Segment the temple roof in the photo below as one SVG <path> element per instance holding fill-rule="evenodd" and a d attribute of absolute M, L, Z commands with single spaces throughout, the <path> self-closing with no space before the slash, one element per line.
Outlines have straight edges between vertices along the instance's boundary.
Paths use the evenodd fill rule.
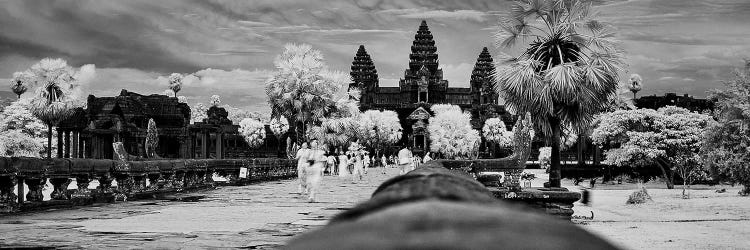
<path fill-rule="evenodd" d="M 379 79 L 378 78 L 378 74 L 373 62 L 370 56 L 365 49 L 364 45 L 360 45 L 352 63 L 351 70 L 350 74 L 353 81 L 349 88 L 356 87 L 361 89 L 367 87 L 364 85 L 372 85 L 368 87 L 377 87 Z"/>
<path fill-rule="evenodd" d="M 426 22 L 423 20 L 420 25 L 412 45 L 411 47 L 410 62 L 410 70 L 414 72 L 418 71 L 424 64 L 433 74 L 437 71 L 438 63 L 438 58 L 437 49 L 432 35 Z"/>

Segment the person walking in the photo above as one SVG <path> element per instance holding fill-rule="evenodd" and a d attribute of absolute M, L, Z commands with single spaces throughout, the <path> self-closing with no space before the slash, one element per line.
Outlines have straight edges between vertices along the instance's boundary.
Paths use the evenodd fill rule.
<path fill-rule="evenodd" d="M 311 145 L 311 150 L 308 156 L 308 160 L 310 164 L 305 172 L 306 174 L 306 186 L 308 190 L 308 201 L 312 203 L 316 201 L 316 196 L 319 192 L 320 183 L 323 176 L 323 170 L 325 167 L 327 161 L 327 157 L 325 156 L 325 152 L 321 146 L 319 145 L 317 140 L 313 140 L 310 145 Z"/>
<path fill-rule="evenodd" d="M 384 153 L 381 157 L 382 171 L 383 174 L 386 174 L 386 169 L 388 162 L 387 164 L 387 159 Z"/>
<path fill-rule="evenodd" d="M 398 162 L 400 169 L 400 174 L 404 174 L 408 172 L 410 168 L 411 165 L 413 164 L 412 159 L 413 156 L 411 151 L 406 146 L 398 152 Z"/>
<path fill-rule="evenodd" d="M 306 183 L 305 177 L 306 179 L 306 174 L 305 172 L 308 165 L 308 161 L 310 150 L 306 142 L 302 144 L 302 145 L 298 151 L 297 151 L 295 159 L 297 159 L 297 163 L 298 181 L 299 183 L 298 190 L 300 194 L 304 194 L 307 190 Z"/>
<path fill-rule="evenodd" d="M 339 157 L 338 168 L 338 172 L 339 176 L 344 177 L 348 176 L 349 172 L 348 171 L 349 160 L 346 154 L 346 152 L 342 151 L 341 150 Z"/>
<path fill-rule="evenodd" d="M 336 163 L 336 157 L 332 154 L 331 154 L 327 156 L 327 160 L 326 169 L 328 170 L 328 174 L 330 175 L 334 175 L 334 172 L 335 174 L 337 168 Z"/>
<path fill-rule="evenodd" d="M 430 158 L 430 154 L 431 153 L 427 152 L 424 157 L 423 159 L 423 163 L 426 163 L 432 160 L 431 156 Z"/>
<path fill-rule="evenodd" d="M 363 173 L 366 174 L 367 174 L 369 168 L 372 162 L 368 151 L 363 151 L 364 155 L 363 156 Z"/>

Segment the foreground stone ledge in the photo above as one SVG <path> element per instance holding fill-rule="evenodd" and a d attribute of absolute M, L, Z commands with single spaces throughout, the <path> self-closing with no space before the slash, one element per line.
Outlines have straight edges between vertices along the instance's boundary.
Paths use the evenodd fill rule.
<path fill-rule="evenodd" d="M 0 156 L 0 214 L 60 207 L 70 207 L 121 200 L 150 199 L 169 193 L 186 192 L 214 187 L 216 184 L 213 179 L 214 174 L 227 179 L 226 185 L 244 185 L 256 182 L 296 177 L 296 164 L 292 160 L 272 158 L 240 159 L 172 159 L 141 161 L 121 161 L 100 159 L 62 158 L 46 159 L 19 157 L 5 158 Z M 49 181 L 53 187 L 51 200 L 45 201 L 42 192 L 43 187 Z M 95 189 L 88 189 L 89 183 L 96 179 L 100 185 Z M 28 193 L 24 196 L 14 194 L 14 187 L 18 194 L 25 193 L 24 184 L 28 185 Z M 68 189 L 73 179 L 77 182 L 77 188 L 72 190 Z M 240 176 L 240 168 L 247 168 L 247 176 Z M 112 184 L 113 180 L 118 184 L 115 188 Z"/>

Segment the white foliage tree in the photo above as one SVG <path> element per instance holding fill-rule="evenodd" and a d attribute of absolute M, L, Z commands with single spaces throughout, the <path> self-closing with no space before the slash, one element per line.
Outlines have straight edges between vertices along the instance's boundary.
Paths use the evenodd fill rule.
<path fill-rule="evenodd" d="M 508 130 L 506 126 L 502 120 L 498 118 L 491 118 L 486 120 L 482 130 L 485 139 L 491 142 L 495 143 L 500 147 L 511 147 L 513 138 L 513 132 Z"/>
<path fill-rule="evenodd" d="M 27 91 L 29 87 L 30 83 L 31 85 L 33 80 L 33 76 L 30 72 L 26 71 L 22 71 L 24 72 L 15 72 L 11 81 L 10 87 L 11 89 L 18 97 L 20 99 L 21 95 Z"/>
<path fill-rule="evenodd" d="M 274 135 L 278 138 L 281 138 L 283 134 L 287 132 L 289 128 L 289 124 L 286 118 L 282 117 L 277 117 L 272 119 L 271 118 L 269 126 Z"/>
<path fill-rule="evenodd" d="M 471 158 L 476 157 L 480 140 L 479 131 L 472 129 L 470 122 L 471 118 L 470 114 L 462 111 L 458 106 L 444 104 L 432 105 L 432 109 L 435 115 L 429 119 L 428 131 L 431 143 L 430 146 L 430 151 L 442 154 L 445 158 L 454 159 Z"/>
<path fill-rule="evenodd" d="M 30 99 L 24 98 L 16 101 L 5 107 L 0 114 L 0 137 L 4 138 L 0 140 L 1 156 L 19 156 L 40 157 L 45 150 L 46 130 L 46 125 L 33 115 L 28 109 Z"/>
<path fill-rule="evenodd" d="M 266 135 L 265 130 L 265 126 L 260 120 L 256 119 L 248 118 L 244 118 L 239 124 L 239 131 L 247 143 L 251 148 L 256 148 L 260 146 L 264 143 Z"/>
<path fill-rule="evenodd" d="M 305 140 L 306 132 L 311 125 L 319 124 L 324 119 L 335 109 L 335 103 L 341 99 L 340 93 L 348 80 L 342 73 L 329 70 L 324 61 L 322 53 L 305 44 L 287 44 L 283 53 L 276 57 L 274 64 L 277 70 L 266 82 L 266 90 L 273 117 L 283 116 L 291 122 L 295 130 L 298 140 Z"/>
<path fill-rule="evenodd" d="M 221 102 L 220 97 L 219 95 L 212 95 L 210 98 L 210 102 L 209 102 L 211 106 L 219 106 Z"/>
<path fill-rule="evenodd" d="M 172 73 L 168 78 L 169 83 L 168 87 L 173 93 L 176 98 L 178 92 L 181 90 L 184 77 L 182 74 L 178 73 Z"/>
<path fill-rule="evenodd" d="M 385 147 L 395 144 L 401 139 L 402 133 L 402 128 L 397 113 L 389 110 L 382 111 L 374 110 L 367 110 L 360 116 L 359 123 L 360 134 L 362 135 L 361 141 L 367 146 L 376 150 L 376 154 Z"/>
<path fill-rule="evenodd" d="M 38 118 L 46 124 L 48 128 L 48 149 L 52 149 L 52 127 L 72 115 L 73 109 L 84 105 L 83 102 L 77 99 L 81 94 L 80 88 L 85 82 L 93 78 L 94 71 L 93 66 L 88 66 L 82 67 L 82 71 L 78 72 L 68 65 L 66 61 L 61 59 L 57 59 L 45 58 L 31 67 L 28 71 L 32 76 L 32 81 L 36 87 L 35 95 L 32 99 L 29 108 L 32 114 Z M 48 150 L 47 157 L 51 159 L 51 150 Z"/>
<path fill-rule="evenodd" d="M 191 123 L 200 122 L 202 122 L 207 116 L 208 107 L 202 103 L 198 103 L 192 107 L 191 110 Z"/>
<path fill-rule="evenodd" d="M 43 143 L 39 142 L 38 138 L 34 138 L 20 130 L 8 130 L 6 131 L 0 132 L 0 156 L 7 157 L 39 157 L 44 148 Z"/>

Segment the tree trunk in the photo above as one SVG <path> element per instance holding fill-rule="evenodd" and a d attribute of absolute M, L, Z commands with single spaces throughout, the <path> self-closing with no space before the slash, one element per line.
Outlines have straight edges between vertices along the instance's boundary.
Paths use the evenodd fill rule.
<path fill-rule="evenodd" d="M 682 198 L 685 199 L 689 198 L 690 197 L 686 196 L 687 183 L 686 178 L 683 178 L 682 194 Z"/>
<path fill-rule="evenodd" d="M 658 159 L 657 162 L 657 164 L 662 172 L 668 189 L 674 189 L 674 185 L 673 181 L 668 174 L 665 167 L 666 167 L 662 160 Z"/>
<path fill-rule="evenodd" d="M 549 187 L 554 188 L 559 188 L 561 185 L 561 175 L 560 152 L 560 135 L 561 131 L 560 122 L 559 118 L 555 117 L 550 117 L 550 123 L 552 131 L 551 146 L 551 164 L 549 172 Z"/>
<path fill-rule="evenodd" d="M 48 138 L 47 139 L 48 144 L 47 153 L 47 158 L 50 159 L 51 159 L 51 155 L 52 149 L 51 150 L 52 140 L 52 126 L 51 124 L 47 124 L 48 128 L 48 134 L 47 132 Z"/>

